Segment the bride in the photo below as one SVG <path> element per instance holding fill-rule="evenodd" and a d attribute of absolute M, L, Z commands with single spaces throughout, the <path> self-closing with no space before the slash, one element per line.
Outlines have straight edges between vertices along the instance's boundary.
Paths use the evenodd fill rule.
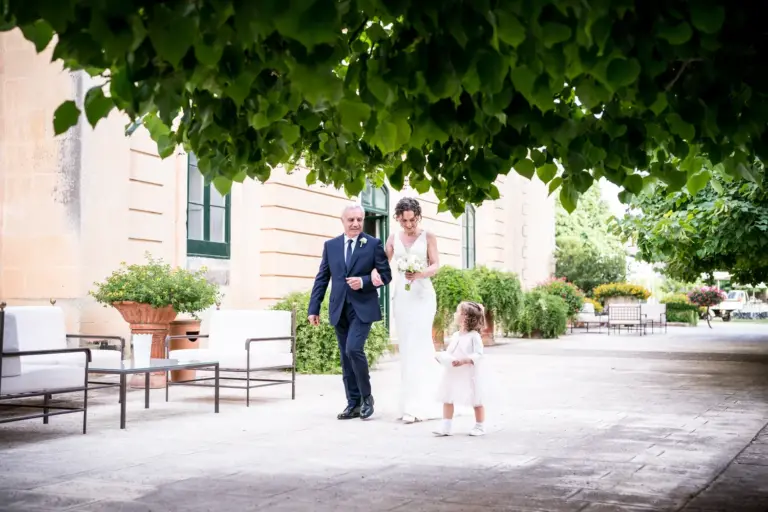
<path fill-rule="evenodd" d="M 419 227 L 422 216 L 421 206 L 417 200 L 412 198 L 403 198 L 396 204 L 394 217 L 402 227 L 402 232 L 390 235 L 385 247 L 389 260 L 394 261 L 393 269 L 397 270 L 397 262 L 410 256 L 414 256 L 422 260 L 427 268 L 417 273 L 397 272 L 393 296 L 394 322 L 397 330 L 401 367 L 400 417 L 406 424 L 439 417 L 439 405 L 436 399 L 436 388 L 439 378 L 439 364 L 435 359 L 435 351 L 432 339 L 432 327 L 436 312 L 436 294 L 430 279 L 439 269 L 439 257 L 436 236 Z M 372 274 L 374 284 L 381 282 L 375 269 Z M 405 288 L 410 283 L 410 289 Z"/>

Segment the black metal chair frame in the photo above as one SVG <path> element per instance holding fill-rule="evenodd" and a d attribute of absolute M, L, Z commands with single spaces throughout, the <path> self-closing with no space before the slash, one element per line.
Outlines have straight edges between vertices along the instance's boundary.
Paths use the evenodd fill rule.
<path fill-rule="evenodd" d="M 292 335 L 281 337 L 251 338 L 245 340 L 246 358 L 246 369 L 220 367 L 220 373 L 228 373 L 245 374 L 245 377 L 236 377 L 220 376 L 219 381 L 225 381 L 244 382 L 244 385 L 219 385 L 220 388 L 237 389 L 246 389 L 246 407 L 250 406 L 250 390 L 255 388 L 286 384 L 291 384 L 291 398 L 295 401 L 296 393 L 296 311 L 292 311 L 291 329 Z M 273 341 L 291 340 L 292 366 L 279 366 L 250 368 L 250 350 L 253 343 Z M 172 382 L 166 378 L 166 397 L 170 386 L 190 386 L 211 387 L 215 385 L 206 383 L 216 377 L 197 377 L 193 379 Z M 187 339 L 194 342 L 200 338 L 205 339 L 209 338 L 209 334 L 190 334 L 182 335 L 167 336 L 165 340 L 165 350 L 166 358 L 170 358 L 170 342 L 174 339 Z M 250 377 L 253 372 L 284 371 L 291 370 L 291 379 L 267 379 Z M 198 369 L 197 372 L 204 371 L 214 371 L 206 369 Z"/>
<path fill-rule="evenodd" d="M 43 414 L 31 414 L 6 418 L 0 418 L 0 424 L 33 419 L 42 418 L 44 424 L 49 424 L 49 417 L 58 415 L 78 413 L 83 412 L 83 434 L 87 433 L 88 379 L 88 367 L 91 360 L 91 351 L 87 348 L 52 349 L 4 352 L 4 328 L 6 303 L 0 303 L 0 402 L 13 401 L 12 403 L 0 403 L 0 407 L 9 407 L 43 409 Z M 69 353 L 83 353 L 85 357 L 84 378 L 83 386 L 50 390 L 44 389 L 38 391 L 12 394 L 2 394 L 2 357 L 11 357 L 34 356 L 58 354 L 67 354 Z M 83 400 L 82 407 L 69 407 L 58 405 L 50 405 L 53 395 L 83 392 Z M 43 405 L 36 404 L 19 403 L 18 400 L 36 397 L 43 397 Z"/>
<path fill-rule="evenodd" d="M 586 321 L 582 322 L 576 321 L 571 321 L 570 328 L 571 334 L 574 334 L 574 329 L 584 329 L 586 333 L 593 333 L 602 334 L 601 328 L 604 325 L 608 326 L 608 315 L 601 313 L 595 313 L 595 317 L 604 317 L 604 320 L 600 319 L 593 321 Z M 597 326 L 597 331 L 590 331 L 590 326 Z M 584 324 L 579 326 L 575 324 Z"/>
<path fill-rule="evenodd" d="M 668 326 L 667 325 L 667 320 L 666 313 L 660 313 L 659 318 L 658 325 L 654 319 L 648 320 L 646 315 L 641 315 L 646 318 L 643 320 L 644 324 L 651 326 L 652 335 L 655 332 L 654 329 L 657 325 L 660 330 L 663 326 L 664 333 L 667 333 Z"/>
<path fill-rule="evenodd" d="M 615 333 L 617 329 L 619 334 L 621 334 L 621 328 L 625 327 L 628 332 L 635 331 L 639 332 L 642 337 L 646 333 L 646 324 L 641 313 L 640 305 L 631 305 L 626 306 L 609 306 L 608 335 L 612 327 Z M 619 314 L 617 319 L 611 316 L 611 311 L 617 311 L 624 314 Z M 629 322 L 623 325 L 622 321 Z"/>

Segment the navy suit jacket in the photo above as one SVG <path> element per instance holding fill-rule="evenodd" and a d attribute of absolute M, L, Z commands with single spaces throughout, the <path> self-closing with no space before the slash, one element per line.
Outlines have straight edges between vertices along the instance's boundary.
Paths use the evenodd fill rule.
<path fill-rule="evenodd" d="M 345 252 L 343 235 L 325 242 L 321 261 L 311 294 L 308 315 L 318 315 L 329 283 L 331 284 L 331 293 L 329 305 L 330 324 L 335 326 L 340 319 L 345 303 L 348 299 L 360 321 L 364 323 L 372 323 L 382 319 L 378 298 L 377 288 L 372 284 L 370 274 L 375 267 L 378 271 L 385 286 L 390 283 L 392 276 L 387 256 L 381 241 L 362 232 L 354 247 L 348 272 L 346 268 L 344 256 Z M 347 277 L 362 277 L 363 287 L 358 290 L 352 290 L 346 282 Z M 360 240 L 367 240 L 362 246 Z"/>

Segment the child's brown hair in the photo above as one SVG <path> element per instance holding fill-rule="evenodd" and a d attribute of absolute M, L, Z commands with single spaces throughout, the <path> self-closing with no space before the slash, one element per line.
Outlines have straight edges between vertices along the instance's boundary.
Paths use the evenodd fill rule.
<path fill-rule="evenodd" d="M 470 301 L 463 301 L 460 306 L 460 310 L 463 315 L 464 325 L 462 326 L 467 332 L 474 331 L 480 332 L 485 324 L 485 314 L 484 307 L 478 303 Z"/>

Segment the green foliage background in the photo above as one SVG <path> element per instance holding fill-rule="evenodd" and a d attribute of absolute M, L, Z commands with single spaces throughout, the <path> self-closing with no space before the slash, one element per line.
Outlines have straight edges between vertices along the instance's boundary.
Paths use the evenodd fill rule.
<path fill-rule="evenodd" d="M 546 339 L 558 337 L 566 332 L 569 313 L 568 304 L 560 297 L 549 294 L 541 290 L 533 290 L 525 293 L 524 298 L 522 312 L 515 322 L 514 331 L 526 337 L 537 335 Z"/>
<path fill-rule="evenodd" d="M 296 349 L 297 371 L 301 373 L 314 374 L 341 374 L 340 354 L 334 327 L 329 324 L 327 299 L 322 303 L 320 316 L 321 320 L 320 326 L 314 327 L 310 325 L 306 314 L 309 304 L 310 292 L 291 294 L 272 308 L 279 310 L 290 311 L 295 308 L 297 312 L 297 334 Z M 372 368 L 389 347 L 389 334 L 383 322 L 376 322 L 372 326 L 369 336 L 365 345 L 365 353 Z"/>

